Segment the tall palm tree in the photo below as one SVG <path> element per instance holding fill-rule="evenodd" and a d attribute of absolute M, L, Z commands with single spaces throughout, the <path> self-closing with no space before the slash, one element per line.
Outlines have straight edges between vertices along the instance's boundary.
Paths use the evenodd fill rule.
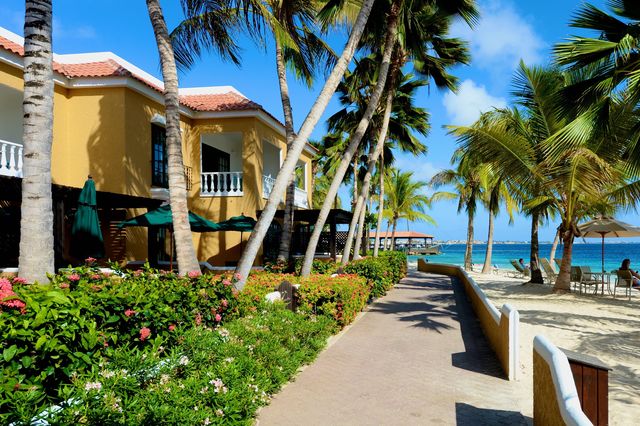
<path fill-rule="evenodd" d="M 408 222 L 423 221 L 436 225 L 432 217 L 425 213 L 425 209 L 430 206 L 431 200 L 424 192 L 429 183 L 426 182 L 413 180 L 413 172 L 403 172 L 394 168 L 385 176 L 387 191 L 385 205 L 385 215 L 389 220 L 392 226 L 391 249 L 394 251 L 396 246 L 395 239 L 398 221 L 405 218 Z"/>
<path fill-rule="evenodd" d="M 500 213 L 500 208 L 503 203 L 509 216 L 510 222 L 513 222 L 513 214 L 517 209 L 517 205 L 515 200 L 510 194 L 505 181 L 490 170 L 485 175 L 485 182 L 483 182 L 484 192 L 484 196 L 483 203 L 489 214 L 487 244 L 484 263 L 481 273 L 486 274 L 491 272 L 492 268 L 492 255 L 494 227 L 494 219 Z"/>
<path fill-rule="evenodd" d="M 308 244 L 301 272 L 303 276 L 309 276 L 316 247 L 333 199 L 336 195 L 347 167 L 344 163 L 351 160 L 367 129 L 370 121 L 381 97 L 387 80 L 389 66 L 388 62 L 398 43 L 406 41 L 406 53 L 413 58 L 415 69 L 432 77 L 437 84 L 449 85 L 454 83 L 453 78 L 449 81 L 444 81 L 439 78 L 444 75 L 449 76 L 446 70 L 447 65 L 455 62 L 462 57 L 466 57 L 465 43 L 451 39 L 447 42 L 440 39 L 440 34 L 446 34 L 450 20 L 455 16 L 459 16 L 470 22 L 478 15 L 473 1 L 450 2 L 438 1 L 415 1 L 393 0 L 389 8 L 384 2 L 376 4 L 384 9 L 374 14 L 384 22 L 374 21 L 365 41 L 370 46 L 378 46 L 384 34 L 383 60 L 380 65 L 379 74 L 375 88 L 372 92 L 368 107 L 364 114 L 356 132 L 352 135 L 350 144 L 345 153 L 329 195 L 321 210 Z M 359 198 L 355 210 L 361 209 L 364 204 L 364 198 Z M 456 58 L 440 56 L 441 51 Z M 405 44 L 401 43 L 400 48 L 405 49 Z M 387 135 L 380 135 L 384 139 Z M 401 50 L 400 57 L 404 56 Z"/>
<path fill-rule="evenodd" d="M 47 283 L 47 273 L 55 273 L 54 257 L 51 162 L 51 149 L 53 138 L 53 98 L 54 94 L 52 40 L 52 0 L 31 1 L 27 0 L 25 4 L 24 43 L 23 146 L 24 151 L 23 168 L 19 255 L 19 275 L 31 282 Z"/>
<path fill-rule="evenodd" d="M 182 140 L 180 132 L 179 99 L 179 88 L 176 64 L 174 54 L 166 24 L 159 0 L 147 0 L 148 14 L 153 27 L 161 63 L 164 85 L 164 97 L 166 121 L 166 138 L 169 187 L 169 194 L 172 216 L 173 230 L 179 273 L 184 276 L 190 271 L 200 271 L 199 264 L 193 244 L 193 240 L 188 217 L 187 193 L 182 150 Z"/>
<path fill-rule="evenodd" d="M 293 142 L 274 184 L 271 194 L 253 231 L 250 236 L 236 269 L 236 273 L 240 278 L 236 284 L 239 289 L 243 288 L 258 251 L 275 215 L 279 203 L 284 193 L 289 180 L 295 169 L 297 162 L 308 139 L 333 95 L 353 56 L 363 32 L 374 2 L 374 0 L 364 0 L 352 27 L 349 39 L 341 55 L 334 66 L 314 104 L 304 121 Z M 343 3 L 337 0 L 331 0 L 328 5 L 333 6 L 337 3 Z M 334 10 L 325 7 L 325 11 Z"/>
<path fill-rule="evenodd" d="M 457 165 L 456 169 L 452 169 L 442 170 L 432 177 L 430 184 L 435 188 L 439 188 L 443 186 L 452 186 L 454 191 L 439 191 L 433 194 L 432 201 L 447 200 L 457 200 L 458 204 L 457 211 L 460 212 L 464 210 L 467 215 L 467 238 L 464 259 L 464 267 L 467 271 L 472 269 L 473 240 L 474 240 L 474 220 L 478 205 L 484 196 L 482 182 L 484 178 L 482 174 L 486 172 L 487 167 L 479 167 L 475 164 L 471 165 L 464 161 L 460 161 L 461 152 L 459 151 L 454 154 L 453 160 Z"/>

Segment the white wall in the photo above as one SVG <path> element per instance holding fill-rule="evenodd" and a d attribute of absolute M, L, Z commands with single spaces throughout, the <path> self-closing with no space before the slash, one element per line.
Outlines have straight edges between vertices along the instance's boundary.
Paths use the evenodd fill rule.
<path fill-rule="evenodd" d="M 23 95 L 21 91 L 0 84 L 0 139 L 11 142 L 18 143 L 22 143 L 23 124 L 23 116 L 22 105 Z"/>
<path fill-rule="evenodd" d="M 242 156 L 242 133 L 216 133 L 212 134 L 203 134 L 200 141 L 203 143 L 230 154 L 230 171 L 235 172 L 239 172 L 243 171 Z"/>
<path fill-rule="evenodd" d="M 280 149 L 266 140 L 263 140 L 263 175 L 271 177 L 275 179 L 280 169 Z"/>

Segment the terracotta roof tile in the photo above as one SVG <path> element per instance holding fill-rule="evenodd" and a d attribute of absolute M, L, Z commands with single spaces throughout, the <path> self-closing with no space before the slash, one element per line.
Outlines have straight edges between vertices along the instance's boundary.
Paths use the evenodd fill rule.
<path fill-rule="evenodd" d="M 186 95 L 180 97 L 180 102 L 196 111 L 213 111 L 211 112 L 226 111 L 257 110 L 262 109 L 262 106 L 234 92 L 228 92 L 221 94 L 195 95 Z"/>
<path fill-rule="evenodd" d="M 413 231 L 396 231 L 396 238 L 433 238 L 433 235 L 425 234 Z M 385 232 L 379 232 L 379 238 L 385 238 L 388 234 Z M 375 231 L 369 233 L 369 237 L 374 239 L 375 235 Z M 387 237 L 391 238 L 393 232 L 389 232 Z"/>

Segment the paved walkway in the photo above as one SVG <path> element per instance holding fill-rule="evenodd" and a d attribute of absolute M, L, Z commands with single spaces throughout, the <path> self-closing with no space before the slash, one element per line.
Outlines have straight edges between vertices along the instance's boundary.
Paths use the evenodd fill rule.
<path fill-rule="evenodd" d="M 386 296 L 373 304 L 368 312 L 353 325 L 311 365 L 299 374 L 294 382 L 286 386 L 259 414 L 258 425 L 429 425 L 433 424 L 460 425 L 527 425 L 532 421 L 520 413 L 531 413 L 529 390 L 522 388 L 522 384 L 503 379 L 499 365 L 485 340 L 460 284 L 446 277 L 413 272 Z"/>

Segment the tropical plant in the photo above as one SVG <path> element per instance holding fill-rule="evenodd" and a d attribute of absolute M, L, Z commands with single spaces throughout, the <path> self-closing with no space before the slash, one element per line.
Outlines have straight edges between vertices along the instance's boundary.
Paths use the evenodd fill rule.
<path fill-rule="evenodd" d="M 24 41 L 24 77 L 23 110 L 24 114 L 23 131 L 23 168 L 19 255 L 19 274 L 31 282 L 47 283 L 47 273 L 55 272 L 54 257 L 51 162 L 51 150 L 53 138 L 53 100 L 54 92 L 53 69 L 53 57 L 51 45 L 52 33 L 52 0 L 34 1 L 27 0 L 25 4 Z"/>
<path fill-rule="evenodd" d="M 172 216 L 172 223 L 179 273 L 184 276 L 190 271 L 200 271 L 199 265 L 194 246 L 190 225 L 188 219 L 187 191 L 182 152 L 182 140 L 180 130 L 179 95 L 179 88 L 176 64 L 173 49 L 159 0 L 146 0 L 148 12 L 152 24 L 159 53 L 164 84 L 164 96 L 166 123 L 166 134 L 167 164 L 169 187 L 169 194 Z"/>
<path fill-rule="evenodd" d="M 494 218 L 500 213 L 500 208 L 503 203 L 509 216 L 510 222 L 513 222 L 513 214 L 517 209 L 516 201 L 511 195 L 503 179 L 490 170 L 484 175 L 485 180 L 482 184 L 484 188 L 484 196 L 483 203 L 489 214 L 487 244 L 484 263 L 481 273 L 485 274 L 490 273 L 492 269 L 492 255 L 494 227 Z"/>
<path fill-rule="evenodd" d="M 429 184 L 426 182 L 413 180 L 413 172 L 403 172 L 393 167 L 385 178 L 386 194 L 384 214 L 391 224 L 392 230 L 391 250 L 395 250 L 395 238 L 398 221 L 404 219 L 409 222 L 422 221 L 436 225 L 432 217 L 425 213 L 425 209 L 431 206 L 431 199 L 423 192 Z"/>
<path fill-rule="evenodd" d="M 452 162 L 457 165 L 456 169 L 449 169 L 441 171 L 432 177 L 430 184 L 435 188 L 439 188 L 443 186 L 449 186 L 453 187 L 453 191 L 439 191 L 433 194 L 432 201 L 447 200 L 457 200 L 457 210 L 459 214 L 463 210 L 466 212 L 468 220 L 467 227 L 467 237 L 464 260 L 464 267 L 467 271 L 472 269 L 473 240 L 474 240 L 474 220 L 477 210 L 478 204 L 484 197 L 483 176 L 487 171 L 487 167 L 482 165 L 478 165 L 477 161 L 465 161 L 464 152 L 458 149 L 452 158 Z"/>
<path fill-rule="evenodd" d="M 258 251 L 275 215 L 278 206 L 304 147 L 309 137 L 327 106 L 348 66 L 353 56 L 366 25 L 374 0 L 364 0 L 352 27 L 349 39 L 341 55 L 333 68 L 312 108 L 309 112 L 290 148 L 277 176 L 270 196 L 240 258 L 236 271 L 241 278 L 237 285 L 241 290 L 250 271 Z M 343 3 L 336 1 L 329 1 L 322 12 L 330 16 L 335 13 L 336 3 Z"/>

